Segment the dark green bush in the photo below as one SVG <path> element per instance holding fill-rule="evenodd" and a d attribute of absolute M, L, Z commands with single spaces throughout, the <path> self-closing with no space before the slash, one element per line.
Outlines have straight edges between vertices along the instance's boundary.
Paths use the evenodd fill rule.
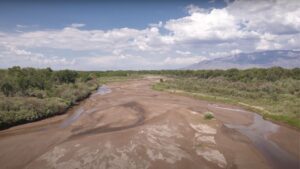
<path fill-rule="evenodd" d="M 8 96 L 12 95 L 13 91 L 13 86 L 8 82 L 4 82 L 1 86 L 1 91 L 2 91 L 4 95 L 8 97 Z"/>
<path fill-rule="evenodd" d="M 38 120 L 65 112 L 67 108 L 75 103 L 75 102 L 87 97 L 90 93 L 98 87 L 98 81 L 92 79 L 92 73 L 69 71 L 71 70 L 53 71 L 50 68 L 42 69 L 13 67 L 6 70 L 0 70 L 0 85 L 1 89 L 0 96 L 0 128 L 6 128 L 15 125 Z M 14 97 L 7 97 L 12 96 Z"/>

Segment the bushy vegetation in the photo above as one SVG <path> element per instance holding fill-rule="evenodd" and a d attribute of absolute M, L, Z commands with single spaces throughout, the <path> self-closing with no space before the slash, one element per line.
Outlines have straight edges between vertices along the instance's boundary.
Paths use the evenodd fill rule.
<path fill-rule="evenodd" d="M 49 68 L 43 69 L 13 67 L 5 70 L 0 70 L 0 128 L 6 128 L 18 124 L 24 123 L 41 119 L 65 112 L 66 109 L 78 101 L 88 96 L 92 91 L 98 87 L 98 83 L 104 83 L 116 81 L 122 81 L 127 79 L 140 77 L 140 75 L 160 75 L 169 77 L 171 78 L 160 79 L 160 83 L 155 84 L 154 88 L 159 90 L 180 91 L 198 98 L 216 101 L 227 102 L 241 105 L 260 113 L 266 118 L 285 123 L 295 127 L 300 128 L 300 68 L 286 69 L 277 67 L 266 69 L 261 69 L 257 68 L 244 70 L 233 69 L 225 70 L 185 70 L 133 71 L 93 71 L 87 72 L 66 70 L 58 71 L 54 71 Z"/>
<path fill-rule="evenodd" d="M 238 104 L 262 114 L 266 118 L 285 123 L 295 127 L 300 128 L 300 68 L 290 69 L 285 69 L 277 67 L 273 68 L 265 69 L 254 69 L 240 70 L 236 69 L 222 70 L 177 71 L 165 71 L 166 75 L 173 77 L 173 79 L 158 83 L 154 87 L 154 89 L 183 92 L 192 95 L 198 98 L 216 101 L 233 103 L 234 104 Z"/>
<path fill-rule="evenodd" d="M 280 67 L 274 67 L 270 68 L 255 68 L 243 70 L 236 69 L 220 70 L 170 70 L 148 71 L 139 71 L 135 73 L 146 74 L 148 74 L 165 75 L 173 77 L 195 78 L 204 79 L 209 79 L 214 78 L 221 77 L 227 80 L 232 81 L 252 82 L 255 81 L 267 81 L 274 82 L 278 80 L 290 78 L 300 80 L 300 68 L 289 69 L 285 69 Z"/>
<path fill-rule="evenodd" d="M 78 72 L 69 70 L 53 71 L 49 68 L 45 69 L 23 68 L 17 67 L 13 67 L 6 70 L 0 70 L 0 128 L 6 128 L 18 124 L 34 121 L 65 112 L 66 109 L 78 101 L 86 97 L 94 90 L 98 87 L 98 82 L 93 73 L 87 72 Z"/>
<path fill-rule="evenodd" d="M 204 117 L 204 119 L 209 120 L 214 118 L 213 113 L 211 112 L 205 112 Z"/>

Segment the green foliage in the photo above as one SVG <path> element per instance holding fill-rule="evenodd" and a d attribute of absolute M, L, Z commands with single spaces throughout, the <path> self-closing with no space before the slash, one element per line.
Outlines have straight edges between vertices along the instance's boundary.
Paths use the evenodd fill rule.
<path fill-rule="evenodd" d="M 55 80 L 59 82 L 60 83 L 74 83 L 78 75 L 78 73 L 74 71 L 67 70 L 63 70 L 61 71 L 55 72 L 54 76 Z"/>
<path fill-rule="evenodd" d="M 224 100 L 237 103 L 242 102 L 256 106 L 259 106 L 272 113 L 267 118 L 287 123 L 296 126 L 299 124 L 300 114 L 299 110 L 300 104 L 300 68 L 288 69 L 277 67 L 266 69 L 257 68 L 242 70 L 235 69 L 223 70 L 162 70 L 154 71 L 150 70 L 144 71 L 95 71 L 85 72 L 66 70 L 58 71 L 54 71 L 50 68 L 43 69 L 23 68 L 16 66 L 5 70 L 0 70 L 0 128 L 4 128 L 18 124 L 37 120 L 62 113 L 67 108 L 77 101 L 86 97 L 94 90 L 98 87 L 98 83 L 103 83 L 126 80 L 130 78 L 136 78 L 146 74 L 157 75 L 161 75 L 171 77 L 176 80 L 162 80 L 152 87 L 158 90 L 180 90 L 191 93 L 195 93 L 202 98 L 213 100 Z"/>
<path fill-rule="evenodd" d="M 265 113 L 263 117 L 266 119 L 269 119 L 281 122 L 288 124 L 297 128 L 300 128 L 300 123 L 299 118 L 296 118 L 292 116 L 283 114 L 277 115 L 279 114 L 271 114 L 267 113 L 266 115 Z"/>
<path fill-rule="evenodd" d="M 226 79 L 226 80 L 235 82 L 236 81 L 244 82 L 265 81 L 273 82 L 284 79 L 295 79 L 300 80 L 300 68 L 289 69 L 285 69 L 280 67 L 274 67 L 270 68 L 256 68 L 241 70 L 237 69 L 219 70 L 169 70 L 147 71 L 138 71 L 134 73 L 141 74 L 148 74 L 165 75 L 173 77 L 183 77 L 187 78 L 188 77 L 193 78 L 208 79 L 220 77 Z"/>
<path fill-rule="evenodd" d="M 1 91 L 5 94 L 3 95 L 8 96 L 12 95 L 13 91 L 13 89 L 12 85 L 8 82 L 4 82 L 1 86 Z"/>
<path fill-rule="evenodd" d="M 99 72 L 94 72 L 96 76 L 101 77 L 105 77 L 109 76 L 107 77 L 117 76 L 121 77 L 124 76 L 128 76 L 133 73 L 137 71 L 97 71 Z"/>
<path fill-rule="evenodd" d="M 206 112 L 204 115 L 204 119 L 209 120 L 215 117 L 213 115 L 211 112 Z"/>
<path fill-rule="evenodd" d="M 94 90 L 98 87 L 98 82 L 91 77 L 93 77 L 92 73 L 87 72 L 81 73 L 69 70 L 55 71 L 49 68 L 43 69 L 13 67 L 6 70 L 0 70 L 0 85 L 1 89 L 0 96 L 0 128 L 6 128 L 15 125 L 38 120 L 58 114 L 62 113 L 70 106 L 86 97 Z M 12 96 L 14 97 L 7 97 Z"/>
<path fill-rule="evenodd" d="M 81 78 L 82 83 L 83 82 L 87 82 L 93 79 L 94 79 L 91 74 L 86 74 L 86 73 L 82 75 Z"/>
<path fill-rule="evenodd" d="M 221 70 L 178 71 L 167 71 L 168 75 L 173 77 L 173 80 L 167 80 L 163 83 L 157 83 L 152 87 L 157 90 L 180 91 L 190 94 L 198 98 L 236 104 L 244 103 L 253 107 L 260 107 L 260 109 L 253 109 L 262 114 L 269 119 L 282 122 L 298 128 L 300 128 L 300 79 L 299 77 L 300 73 L 299 68 L 291 69 L 276 68 L 264 69 L 249 69 L 245 70 L 231 69 L 225 71 Z"/>
<path fill-rule="evenodd" d="M 40 99 L 36 98 L 26 97 L 27 98 L 21 97 L 11 97 L 9 98 L 3 99 L 0 103 L 0 128 L 5 128 L 14 125 L 34 121 L 62 113 L 67 109 L 68 105 L 61 100 L 57 98 Z"/>

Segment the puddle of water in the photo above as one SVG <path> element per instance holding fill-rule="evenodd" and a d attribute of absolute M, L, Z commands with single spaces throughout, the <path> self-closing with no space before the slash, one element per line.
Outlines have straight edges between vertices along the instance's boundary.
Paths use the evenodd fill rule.
<path fill-rule="evenodd" d="M 236 130 L 248 137 L 254 144 L 258 149 L 270 163 L 275 168 L 281 169 L 285 168 L 290 169 L 299 169 L 299 164 L 298 160 L 276 144 L 276 143 L 271 140 L 267 139 L 269 135 L 276 132 L 280 126 L 269 121 L 263 119 L 260 115 L 253 113 L 254 117 L 254 121 L 252 125 L 249 126 L 245 125 L 238 125 L 226 124 L 224 125 L 228 127 Z"/>
<path fill-rule="evenodd" d="M 95 95 L 104 95 L 110 93 L 111 93 L 111 89 L 107 86 L 106 85 L 102 85 L 102 86 L 98 88 L 97 93 L 96 91 Z"/>
<path fill-rule="evenodd" d="M 86 111 L 85 112 L 83 108 L 78 108 L 72 116 L 68 118 L 63 122 L 61 123 L 60 128 L 64 128 L 68 126 L 78 119 L 84 112 L 87 113 L 91 113 L 97 110 L 95 109 L 91 109 Z M 102 86 L 98 88 L 96 93 L 92 95 L 103 95 L 107 94 L 111 92 L 111 89 L 105 85 L 102 85 Z"/>
<path fill-rule="evenodd" d="M 77 109 L 73 115 L 69 118 L 66 119 L 60 126 L 60 128 L 64 128 L 68 126 L 78 119 L 84 111 L 84 109 L 82 108 L 78 108 L 80 109 Z"/>
<path fill-rule="evenodd" d="M 249 112 L 241 109 L 229 108 L 225 107 L 221 107 L 215 104 L 214 103 L 213 107 L 216 108 L 220 109 L 233 111 L 240 112 Z"/>

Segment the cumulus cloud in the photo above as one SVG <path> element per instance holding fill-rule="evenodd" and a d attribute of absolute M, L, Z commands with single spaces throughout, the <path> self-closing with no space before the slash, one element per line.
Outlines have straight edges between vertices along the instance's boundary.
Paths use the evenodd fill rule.
<path fill-rule="evenodd" d="M 243 21 L 231 14 L 227 8 L 206 10 L 193 6 L 191 6 L 188 8 L 190 15 L 182 18 L 177 19 L 173 19 L 166 22 L 165 27 L 168 30 L 172 33 L 174 40 L 179 41 L 187 41 L 191 40 L 206 41 L 220 41 L 235 40 L 249 38 L 254 38 L 258 36 L 258 33 L 252 30 L 247 30 L 243 29 Z"/>
<path fill-rule="evenodd" d="M 75 23 L 71 24 L 71 27 L 78 28 L 86 26 L 84 25 L 86 24 L 78 23 Z"/>
<path fill-rule="evenodd" d="M 192 53 L 188 51 L 184 51 L 176 50 L 176 53 L 183 55 L 191 55 Z"/>
<path fill-rule="evenodd" d="M 209 55 L 210 58 L 217 58 L 229 56 L 236 55 L 242 52 L 242 51 L 238 49 L 235 49 L 230 51 L 226 52 L 228 51 L 218 52 L 210 52 Z"/>
<path fill-rule="evenodd" d="M 227 7 L 220 9 L 203 9 L 193 5 L 187 7 L 190 15 L 182 18 L 174 19 L 167 21 L 164 27 L 171 32 L 172 40 L 179 42 L 190 41 L 197 43 L 203 43 L 214 42 L 220 44 L 230 41 L 238 42 L 241 40 L 248 40 L 256 45 L 255 49 L 261 50 L 262 49 L 289 49 L 289 47 L 276 42 L 283 36 L 289 34 L 298 35 L 300 30 L 300 2 L 291 0 L 287 1 L 281 0 L 276 1 L 272 0 L 254 1 L 256 0 L 248 1 L 239 0 L 229 3 Z"/>
<path fill-rule="evenodd" d="M 8 67 L 13 65 L 17 65 L 25 67 L 33 66 L 36 67 L 47 67 L 45 66 L 56 68 L 61 68 L 65 66 L 69 66 L 74 64 L 75 60 L 74 59 L 68 60 L 67 59 L 63 57 L 51 56 L 45 56 L 44 54 L 40 53 L 34 53 L 23 49 L 19 49 L 13 46 L 5 45 L 7 46 L 0 46 L 1 51 L 0 52 L 0 58 L 1 62 L 0 66 L 3 67 Z"/>
<path fill-rule="evenodd" d="M 74 23 L 62 29 L 30 31 L 13 33 L 0 32 L 0 66 L 5 67 L 21 63 L 28 66 L 34 66 L 37 64 L 41 66 L 53 66 L 57 68 L 92 69 L 144 69 L 177 68 L 183 67 L 205 59 L 212 59 L 218 57 L 224 57 L 243 52 L 250 52 L 261 50 L 288 49 L 299 50 L 300 42 L 300 2 L 291 0 L 271 0 L 255 1 L 237 0 L 232 2 L 228 2 L 227 6 L 223 8 L 218 8 L 204 9 L 198 6 L 192 5 L 187 6 L 187 16 L 163 21 L 159 21 L 155 24 L 150 24 L 146 29 L 122 28 L 107 30 L 96 29 L 92 30 L 85 29 L 88 25 L 81 23 Z M 75 53 L 84 53 L 79 56 L 74 57 L 61 54 L 60 51 L 67 51 Z M 45 52 L 43 49 L 51 49 L 52 53 Z M 20 24 L 17 28 L 24 28 Z"/>
<path fill-rule="evenodd" d="M 228 11 L 233 15 L 239 20 L 243 22 L 246 30 L 254 30 L 260 33 L 283 34 L 290 34 L 299 33 L 300 29 L 300 4 L 298 0 L 269 0 L 257 1 L 236 1 L 227 7 Z"/>
<path fill-rule="evenodd" d="M 206 59 L 205 57 L 201 56 L 196 56 L 194 57 L 168 57 L 164 59 L 163 64 L 179 65 L 190 65 Z"/>

